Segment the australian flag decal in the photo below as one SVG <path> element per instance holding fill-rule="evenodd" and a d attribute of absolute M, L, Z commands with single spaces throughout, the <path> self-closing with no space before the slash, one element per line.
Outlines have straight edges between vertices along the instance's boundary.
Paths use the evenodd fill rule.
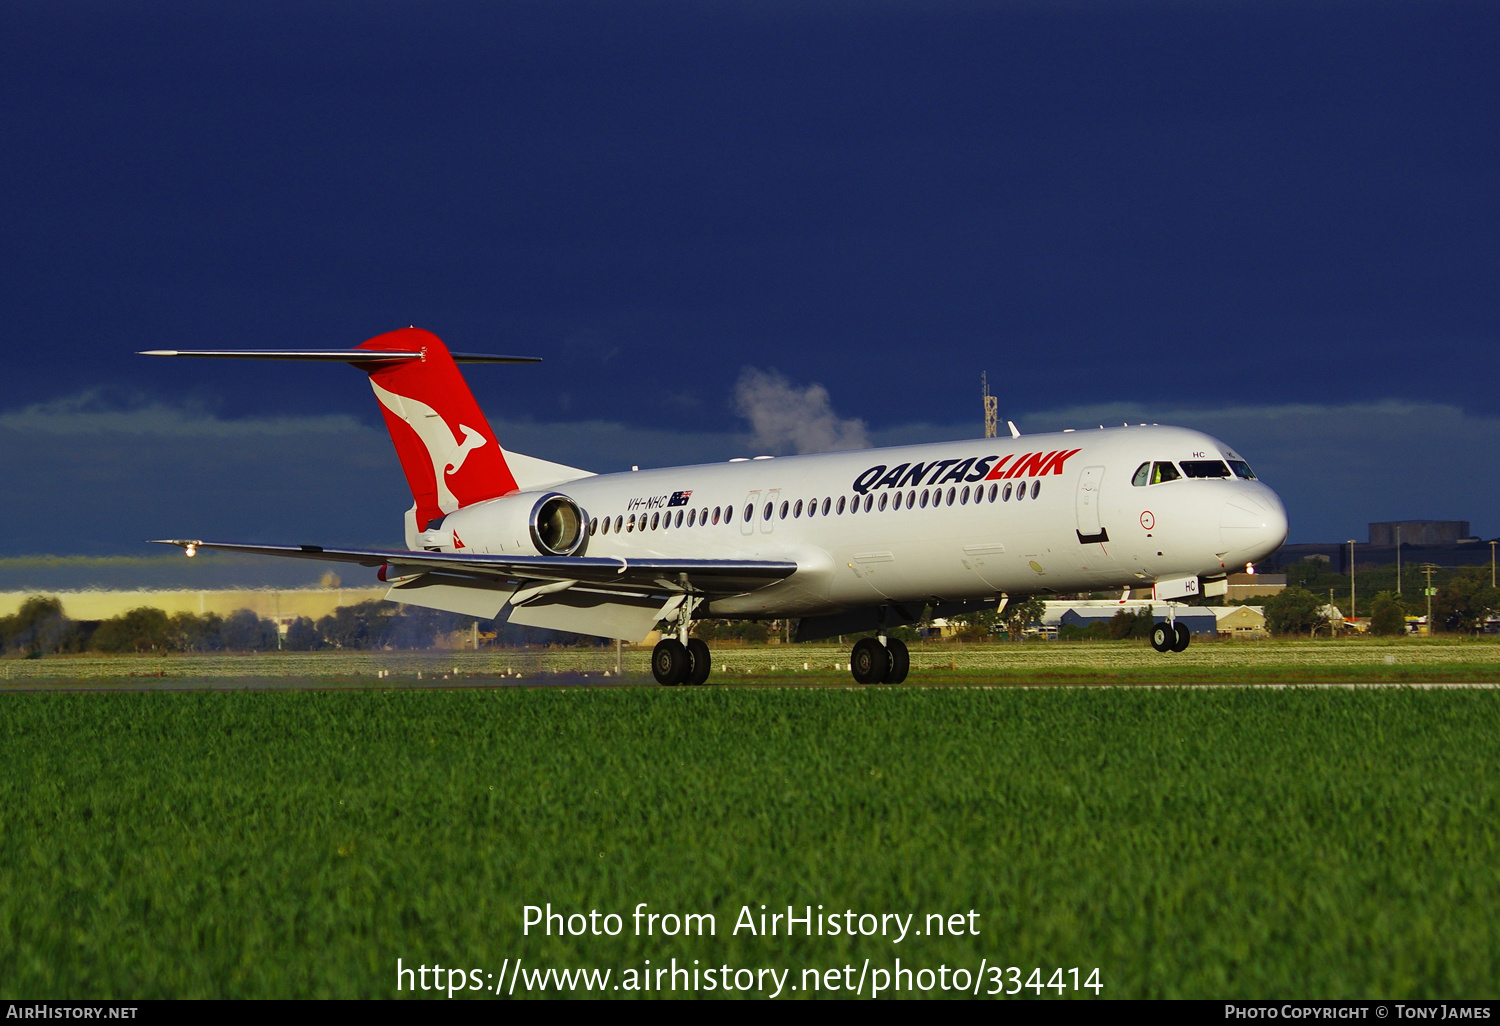
<path fill-rule="evenodd" d="M 690 490 L 674 492 L 667 503 L 668 507 L 688 506 L 692 492 Z"/>

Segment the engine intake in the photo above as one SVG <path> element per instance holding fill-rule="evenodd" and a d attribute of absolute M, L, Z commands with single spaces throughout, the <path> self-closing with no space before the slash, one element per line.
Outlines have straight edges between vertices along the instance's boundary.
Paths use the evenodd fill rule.
<path fill-rule="evenodd" d="M 539 552 L 550 555 L 571 556 L 579 554 L 587 539 L 587 518 L 578 505 L 569 497 L 560 493 L 548 493 L 540 498 L 532 508 L 529 518 L 530 537 Z"/>

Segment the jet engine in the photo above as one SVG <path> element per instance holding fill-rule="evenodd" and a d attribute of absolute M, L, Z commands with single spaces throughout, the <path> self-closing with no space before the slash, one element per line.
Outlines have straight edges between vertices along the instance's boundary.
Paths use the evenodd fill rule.
<path fill-rule="evenodd" d="M 573 498 L 558 492 L 549 492 L 538 496 L 534 493 L 508 496 L 475 504 L 458 510 L 430 523 L 425 530 L 416 535 L 416 548 L 431 551 L 445 551 L 573 556 L 582 554 L 588 538 L 588 517 Z"/>

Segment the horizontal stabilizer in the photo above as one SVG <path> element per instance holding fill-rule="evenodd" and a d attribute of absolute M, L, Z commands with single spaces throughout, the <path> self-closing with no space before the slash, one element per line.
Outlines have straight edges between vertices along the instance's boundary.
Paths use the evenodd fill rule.
<path fill-rule="evenodd" d="M 358 364 L 394 364 L 425 359 L 423 351 L 398 351 L 359 349 L 297 350 L 286 349 L 264 350 L 200 350 L 196 351 L 168 350 L 143 351 L 137 355 L 175 357 L 228 358 L 306 361 L 344 362 Z M 467 353 L 449 353 L 453 360 L 462 363 L 541 363 L 541 358 Z"/>

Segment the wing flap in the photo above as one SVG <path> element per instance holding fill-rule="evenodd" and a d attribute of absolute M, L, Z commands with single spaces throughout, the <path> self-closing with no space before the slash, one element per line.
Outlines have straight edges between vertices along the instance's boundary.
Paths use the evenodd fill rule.
<path fill-rule="evenodd" d="M 791 576 L 799 569 L 797 562 L 760 560 L 626 559 L 607 557 L 509 556 L 502 555 L 328 548 L 314 545 L 280 546 L 211 542 L 186 539 L 162 539 L 153 543 L 179 546 L 191 554 L 201 548 L 270 556 L 356 564 L 373 568 L 390 565 L 393 576 L 402 577 L 434 571 L 493 583 L 531 581 L 578 581 L 606 591 L 641 590 L 676 592 L 685 591 L 683 579 L 694 592 L 710 595 L 729 595 L 752 591 Z"/>

